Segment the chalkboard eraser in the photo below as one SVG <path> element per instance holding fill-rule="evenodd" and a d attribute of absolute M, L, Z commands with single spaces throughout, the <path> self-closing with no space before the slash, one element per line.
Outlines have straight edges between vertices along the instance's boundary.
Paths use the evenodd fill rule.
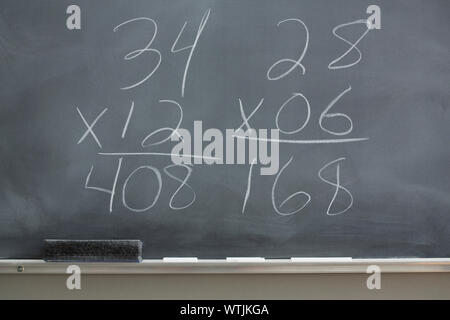
<path fill-rule="evenodd" d="M 54 262 L 140 262 L 142 259 L 142 242 L 139 240 L 71 240 L 49 239 L 45 239 L 43 246 L 43 260 Z"/>

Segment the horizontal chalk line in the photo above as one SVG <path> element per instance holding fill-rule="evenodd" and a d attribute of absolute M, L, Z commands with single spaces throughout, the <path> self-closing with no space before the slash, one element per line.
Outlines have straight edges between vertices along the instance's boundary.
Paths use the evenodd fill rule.
<path fill-rule="evenodd" d="M 241 139 L 245 139 L 261 141 L 272 142 L 284 143 L 297 144 L 320 144 L 343 143 L 347 143 L 365 141 L 370 139 L 368 137 L 358 138 L 333 139 L 319 139 L 301 140 L 279 139 L 270 139 L 253 137 L 234 135 L 232 136 Z"/>
<path fill-rule="evenodd" d="M 218 160 L 221 158 L 213 157 L 203 156 L 188 154 L 178 154 L 168 153 L 148 152 L 109 152 L 111 153 L 104 152 L 100 152 L 99 155 L 110 156 L 152 156 L 150 155 L 157 156 L 174 156 L 182 158 L 185 157 L 199 158 L 208 159 Z"/>

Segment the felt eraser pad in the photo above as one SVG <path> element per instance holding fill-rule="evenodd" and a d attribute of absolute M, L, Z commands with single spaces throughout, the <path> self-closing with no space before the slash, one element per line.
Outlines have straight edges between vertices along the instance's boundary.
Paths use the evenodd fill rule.
<path fill-rule="evenodd" d="M 43 259 L 47 261 L 99 262 L 140 262 L 142 259 L 142 242 L 139 240 L 75 240 L 45 239 L 43 245 Z"/>

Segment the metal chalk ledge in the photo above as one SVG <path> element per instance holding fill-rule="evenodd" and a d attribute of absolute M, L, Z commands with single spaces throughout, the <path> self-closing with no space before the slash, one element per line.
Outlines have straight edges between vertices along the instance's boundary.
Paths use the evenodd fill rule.
<path fill-rule="evenodd" d="M 303 258 L 281 259 L 247 258 L 228 258 L 224 260 L 214 260 L 190 258 L 165 258 L 156 260 L 147 259 L 139 263 L 107 263 L 47 262 L 43 260 L 14 260 L 10 259 L 0 260 L 0 274 L 66 274 L 68 265 L 76 265 L 80 267 L 82 273 L 87 274 L 246 274 L 257 273 L 261 274 L 268 273 L 288 274 L 301 273 L 367 273 L 367 268 L 372 265 L 378 266 L 381 272 L 393 273 L 418 272 L 450 272 L 450 258 L 415 258 L 363 259 L 341 258 Z"/>

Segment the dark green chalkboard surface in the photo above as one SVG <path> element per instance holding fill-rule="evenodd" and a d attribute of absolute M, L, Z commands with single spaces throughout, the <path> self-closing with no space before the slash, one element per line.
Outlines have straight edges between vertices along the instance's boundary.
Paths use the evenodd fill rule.
<path fill-rule="evenodd" d="M 142 239 L 144 258 L 178 257 L 221 258 L 235 256 L 278 258 L 285 257 L 449 257 L 450 251 L 450 2 L 444 0 L 328 1 L 205 0 L 173 1 L 152 0 L 59 1 L 2 0 L 0 10 L 0 258 L 40 258 L 42 239 Z"/>

